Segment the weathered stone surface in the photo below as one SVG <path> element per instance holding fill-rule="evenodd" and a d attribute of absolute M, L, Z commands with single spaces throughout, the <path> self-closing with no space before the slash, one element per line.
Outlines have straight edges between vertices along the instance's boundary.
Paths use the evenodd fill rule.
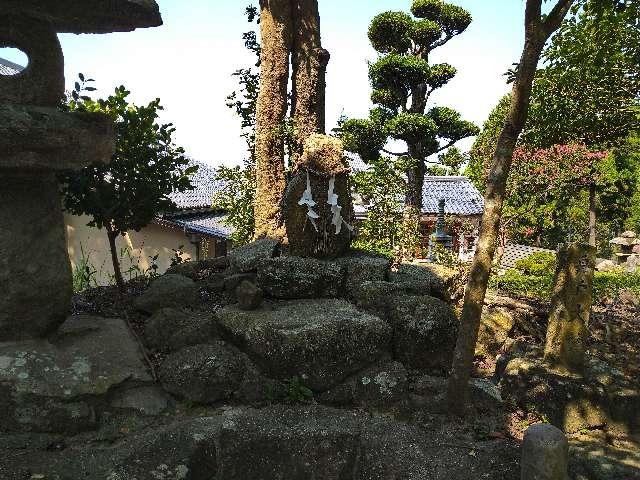
<path fill-rule="evenodd" d="M 109 162 L 114 150 L 113 121 L 105 114 L 77 112 L 73 113 L 64 113 L 52 108 L 0 104 L 0 149 L 3 153 L 0 157 L 0 169 L 27 171 L 77 169 L 94 162 Z"/>
<path fill-rule="evenodd" d="M 334 297 L 339 297 L 343 292 L 344 270 L 342 266 L 337 263 L 310 258 L 294 257 L 278 257 L 262 263 L 258 269 L 257 282 L 268 296 L 279 299 L 288 299 Z"/>
<path fill-rule="evenodd" d="M 34 105 L 56 107 L 64 94 L 64 61 L 61 47 L 55 31 L 47 22 L 34 19 L 0 13 L 0 44 L 4 46 L 12 46 L 20 49 L 29 56 L 29 67 L 17 75 L 0 75 L 0 103 Z M 64 114 L 58 113 L 58 118 L 62 118 Z M 3 118 L 3 126 L 7 119 Z M 36 132 L 31 132 L 34 137 Z M 5 137 L 1 140 L 7 141 Z"/>
<path fill-rule="evenodd" d="M 565 480 L 567 476 L 568 454 L 568 441 L 563 432 L 550 424 L 538 424 L 530 427 L 525 431 L 522 450 L 521 475 L 521 480 Z"/>
<path fill-rule="evenodd" d="M 496 355 L 507 339 L 516 322 L 515 316 L 505 309 L 497 308 L 485 307 L 482 312 L 481 320 L 476 347 L 476 353 L 488 355 Z"/>
<path fill-rule="evenodd" d="M 589 333 L 586 327 L 588 323 L 592 301 L 592 287 L 596 256 L 596 248 L 588 245 L 572 244 L 568 245 L 560 245 L 556 254 L 557 262 L 556 272 L 544 354 L 545 360 L 559 367 L 579 373 L 584 368 L 586 345 Z"/>
<path fill-rule="evenodd" d="M 378 281 L 385 281 L 388 277 L 391 263 L 389 259 L 381 256 L 358 252 L 353 252 L 348 255 L 336 258 L 335 262 L 343 266 L 345 273 L 345 287 L 346 291 L 349 295 L 353 295 L 357 288 L 365 282 Z"/>
<path fill-rule="evenodd" d="M 164 275 L 152 281 L 148 289 L 134 301 L 134 307 L 138 310 L 149 313 L 155 312 L 163 308 L 171 307 L 178 308 L 189 306 L 193 306 L 199 299 L 197 284 L 192 280 L 186 277 L 179 275 Z"/>
<path fill-rule="evenodd" d="M 390 313 L 390 321 L 393 327 L 393 343 L 394 357 L 410 368 L 429 369 L 446 369 L 450 367 L 457 334 L 458 322 L 455 314 L 450 306 L 437 298 L 426 296 L 409 296 L 400 294 L 393 298 Z"/>
<path fill-rule="evenodd" d="M 97 398 L 104 395 L 111 389 L 128 381 L 142 383 L 151 381 L 136 343 L 123 320 L 77 316 L 71 317 L 61 326 L 57 335 L 52 341 L 34 340 L 0 343 L 0 410 L 8 414 L 0 416 L 0 429 L 15 430 L 31 430 L 61 428 L 65 431 L 75 431 L 92 425 L 92 410 L 84 405 L 87 398 Z M 55 423 L 42 423 L 44 410 L 60 420 L 51 420 Z"/>
<path fill-rule="evenodd" d="M 268 308 L 247 312 L 232 306 L 226 307 L 218 312 L 221 327 L 228 337 L 250 355 L 269 376 L 283 380 L 298 376 L 311 388 L 320 391 L 325 390 L 339 383 L 352 374 L 370 365 L 388 353 L 391 336 L 391 329 L 388 324 L 378 318 L 359 311 L 347 301 L 326 299 L 277 302 Z"/>
<path fill-rule="evenodd" d="M 239 308 L 243 310 L 255 310 L 261 306 L 263 299 L 263 291 L 253 283 L 244 280 L 236 289 L 236 296 Z"/>
<path fill-rule="evenodd" d="M 138 411 L 145 415 L 155 416 L 161 414 L 169 405 L 169 396 L 157 385 L 148 385 L 130 388 L 117 392 L 111 400 L 111 406 L 120 409 L 130 409 Z"/>
<path fill-rule="evenodd" d="M 349 169 L 340 139 L 323 135 L 313 135 L 306 140 L 302 157 L 296 166 L 296 170 L 284 193 L 283 206 L 283 215 L 291 254 L 304 257 L 331 258 L 345 254 L 349 249 L 352 237 L 353 211 L 349 181 Z M 337 195 L 337 205 L 333 207 L 339 211 L 333 212 L 331 202 L 335 201 L 332 195 Z M 310 219 L 309 212 L 317 213 L 317 218 Z"/>
<path fill-rule="evenodd" d="M 530 358 L 515 358 L 508 363 L 499 385 L 503 398 L 523 408 L 533 405 L 548 418 L 550 423 L 569 434 L 577 432 L 583 429 L 610 427 L 632 430 L 640 425 L 640 392 L 619 372 L 605 365 L 589 365 L 584 376 L 551 371 L 548 366 L 537 360 Z"/>
<path fill-rule="evenodd" d="M 75 0 L 4 0 L 0 6 L 0 14 L 23 14 L 49 22 L 54 30 L 61 33 L 104 33 L 122 31 L 129 31 L 140 28 L 161 26 L 162 21 L 157 3 L 153 0 L 111 0 L 107 2 L 100 0 L 93 0 L 82 2 Z"/>
<path fill-rule="evenodd" d="M 232 250 L 228 255 L 230 267 L 237 272 L 244 273 L 253 272 L 257 270 L 260 263 L 265 260 L 271 259 L 277 255 L 280 246 L 280 242 L 274 239 L 264 238 Z"/>
<path fill-rule="evenodd" d="M 411 404 L 414 408 L 419 408 L 434 413 L 446 413 L 448 410 L 448 405 L 446 397 L 447 385 L 447 378 L 438 376 L 424 375 L 414 380 L 410 387 L 411 392 L 409 397 Z M 503 401 L 497 386 L 488 379 L 478 378 L 471 378 L 469 384 L 469 390 L 470 402 L 475 408 L 486 411 L 490 410 L 494 411 L 502 405 Z"/>
<path fill-rule="evenodd" d="M 449 301 L 454 295 L 451 289 L 458 273 L 453 270 L 443 266 L 435 264 L 421 263 L 405 263 L 398 266 L 396 270 L 390 273 L 390 281 L 399 284 L 406 291 L 412 290 L 417 294 L 432 296 L 447 301 Z"/>
<path fill-rule="evenodd" d="M 244 281 L 255 282 L 256 280 L 256 275 L 253 273 L 242 273 L 240 274 L 234 274 L 228 275 L 224 277 L 224 290 L 230 294 L 234 294 L 239 285 Z"/>
<path fill-rule="evenodd" d="M 388 362 L 368 368 L 349 378 L 339 385 L 324 393 L 319 397 L 319 401 L 324 404 L 340 406 L 357 406 L 387 409 L 399 405 L 406 399 L 407 391 L 407 371 L 400 362 Z"/>
<path fill-rule="evenodd" d="M 170 308 L 164 308 L 157 311 L 149 318 L 145 327 L 144 335 L 146 343 L 149 347 L 159 350 L 176 350 L 186 346 L 205 343 L 218 337 L 216 320 L 213 313 L 201 312 L 194 313 Z"/>
<path fill-rule="evenodd" d="M 632 274 L 637 272 L 640 268 L 640 254 L 633 254 L 628 257 L 626 262 L 624 266 L 625 267 L 625 271 L 626 273 L 630 273 Z"/>
<path fill-rule="evenodd" d="M 609 260 L 604 260 L 596 264 L 595 269 L 596 271 L 605 272 L 610 272 L 615 270 L 618 268 L 617 266 L 613 261 Z"/>
<path fill-rule="evenodd" d="M 237 351 L 226 347 L 223 341 L 210 344 L 203 344 L 186 347 L 168 356 L 162 364 L 159 372 L 161 383 L 166 390 L 179 398 L 202 404 L 206 404 L 229 399 L 238 388 L 243 377 L 244 361 Z"/>
<path fill-rule="evenodd" d="M 0 284 L 2 291 L 0 298 L 0 341 L 4 340 L 44 336 L 63 322 L 69 311 L 72 292 L 71 269 L 66 246 L 65 233 L 57 182 L 51 174 L 36 178 L 0 173 L 0 206 L 0 253 Z"/>
<path fill-rule="evenodd" d="M 318 406 L 294 407 L 276 406 L 258 410 L 242 408 L 229 409 L 220 415 L 187 420 L 134 435 L 126 441 L 106 448 L 91 445 L 75 450 L 73 455 L 63 452 L 55 457 L 27 459 L 30 472 L 37 472 L 58 480 L 75 480 L 82 478 L 117 480 L 206 480 L 213 478 L 228 480 L 267 479 L 307 480 L 313 478 L 355 480 L 391 479 L 398 480 L 443 480 L 450 477 L 444 472 L 434 472 L 430 450 L 420 446 L 422 433 L 397 422 Z"/>

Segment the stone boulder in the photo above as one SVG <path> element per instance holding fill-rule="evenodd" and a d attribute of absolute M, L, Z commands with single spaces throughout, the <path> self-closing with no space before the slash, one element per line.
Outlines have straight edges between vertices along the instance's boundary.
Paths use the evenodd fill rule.
<path fill-rule="evenodd" d="M 115 393 L 111 400 L 110 405 L 115 408 L 133 410 L 137 411 L 144 415 L 155 416 L 159 415 L 169 407 L 170 403 L 170 398 L 168 394 L 157 385 L 146 385 L 123 389 Z"/>
<path fill-rule="evenodd" d="M 482 312 L 478 338 L 476 345 L 476 353 L 481 354 L 495 356 L 503 346 L 507 340 L 516 322 L 515 316 L 507 310 L 502 308 L 485 307 Z"/>
<path fill-rule="evenodd" d="M 390 270 L 391 262 L 387 257 L 361 252 L 353 252 L 349 254 L 335 259 L 336 264 L 343 266 L 345 278 L 344 282 L 346 292 L 350 297 L 364 282 L 379 281 L 383 281 L 387 280 Z"/>
<path fill-rule="evenodd" d="M 351 375 L 369 366 L 390 353 L 391 328 L 385 321 L 357 310 L 353 305 L 343 300 L 327 299 L 278 302 L 256 311 L 242 311 L 236 306 L 228 306 L 217 312 L 221 329 L 230 340 L 244 350 L 268 375 L 281 380 L 286 380 L 296 376 L 302 378 L 307 386 L 317 391 L 326 390 L 338 384 Z"/>
<path fill-rule="evenodd" d="M 0 344 L 0 411 L 5 412 L 0 417 L 0 430 L 59 432 L 75 432 L 95 427 L 95 406 L 106 399 L 109 392 L 128 383 L 146 384 L 152 381 L 143 360 L 137 344 L 124 321 L 119 319 L 108 319 L 86 316 L 68 317 L 52 340 L 33 340 Z"/>
<path fill-rule="evenodd" d="M 199 299 L 199 294 L 197 284 L 191 279 L 180 275 L 172 274 L 159 277 L 152 281 L 148 289 L 134 301 L 134 306 L 137 310 L 148 313 L 153 313 L 160 309 L 169 307 L 178 308 L 189 306 L 193 306 Z"/>
<path fill-rule="evenodd" d="M 390 277 L 391 282 L 399 284 L 407 291 L 411 290 L 419 294 L 432 296 L 447 301 L 457 297 L 456 286 L 457 281 L 460 275 L 457 271 L 438 264 L 424 263 L 405 263 L 398 266 L 396 270 L 391 272 Z"/>
<path fill-rule="evenodd" d="M 640 270 L 640 254 L 633 254 L 628 257 L 626 262 L 624 266 L 626 274 L 627 273 L 633 274 L 636 273 Z"/>
<path fill-rule="evenodd" d="M 306 298 L 339 297 L 343 293 L 344 283 L 344 268 L 337 263 L 308 258 L 296 257 L 292 256 L 275 258 L 264 262 L 259 267 L 257 277 L 257 283 L 268 296 L 278 299 L 297 299 Z"/>
<path fill-rule="evenodd" d="M 393 329 L 393 345 L 394 357 L 409 368 L 424 369 L 447 369 L 451 367 L 452 355 L 456 340 L 458 325 L 458 321 L 454 311 L 448 304 L 441 300 L 430 296 L 411 296 L 399 294 L 392 298 L 390 312 L 390 319 Z"/>
<path fill-rule="evenodd" d="M 320 396 L 319 401 L 325 404 L 339 406 L 356 406 L 380 409 L 388 409 L 399 406 L 406 399 L 407 391 L 407 372 L 404 366 L 398 362 L 383 362 L 382 364 L 373 366 L 358 373 Z"/>
<path fill-rule="evenodd" d="M 230 266 L 233 271 L 240 273 L 247 273 L 256 271 L 261 262 L 275 257 L 279 253 L 280 243 L 277 239 L 264 238 L 232 250 L 228 254 Z"/>
<path fill-rule="evenodd" d="M 253 283 L 245 280 L 236 289 L 236 299 L 237 299 L 239 308 L 243 310 L 255 310 L 261 306 L 263 299 L 263 291 Z"/>
<path fill-rule="evenodd" d="M 617 430 L 632 431 L 640 427 L 640 393 L 633 382 L 618 371 L 601 362 L 591 362 L 587 367 L 584 376 L 550 369 L 548 365 L 534 358 L 518 357 L 508 362 L 499 384 L 502 395 L 505 400 L 525 409 L 534 404 L 538 411 L 546 416 L 550 423 L 569 434 L 585 429 L 602 428 Z"/>
<path fill-rule="evenodd" d="M 239 387 L 242 380 L 245 367 L 244 358 L 234 349 L 229 348 L 222 342 L 189 346 L 169 355 L 163 362 L 159 371 L 159 377 L 164 389 L 179 398 L 201 404 L 211 404 L 221 401 L 228 400 Z"/>
<path fill-rule="evenodd" d="M 318 406 L 300 407 L 275 406 L 262 409 L 231 408 L 218 415 L 181 421 L 133 435 L 125 441 L 105 448 L 89 444 L 74 450 L 73 456 L 64 451 L 54 457 L 51 453 L 28 459 L 21 456 L 29 470 L 57 480 L 75 480 L 82 478 L 117 480 L 202 480 L 216 478 L 227 480 L 245 480 L 250 479 L 273 480 L 281 479 L 304 480 L 313 478 L 355 480 L 390 479 L 400 480 L 449 479 L 449 474 L 433 468 L 433 446 L 422 445 L 424 433 L 392 420 Z"/>
<path fill-rule="evenodd" d="M 353 210 L 349 180 L 349 166 L 344 153 L 342 143 L 338 138 L 315 134 L 306 139 L 303 155 L 295 165 L 295 169 L 284 193 L 282 212 L 286 229 L 290 254 L 304 257 L 335 258 L 348 252 L 353 235 Z"/>
<path fill-rule="evenodd" d="M 204 343 L 217 338 L 217 326 L 214 314 L 205 312 L 188 312 L 171 308 L 164 308 L 157 311 L 148 319 L 144 332 L 144 338 L 148 347 L 158 350 L 173 351 L 186 346 Z"/>

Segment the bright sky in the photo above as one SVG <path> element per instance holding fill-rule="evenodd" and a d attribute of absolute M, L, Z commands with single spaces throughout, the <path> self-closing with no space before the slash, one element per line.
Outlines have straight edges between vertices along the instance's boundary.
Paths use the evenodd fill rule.
<path fill-rule="evenodd" d="M 133 103 L 145 103 L 159 96 L 165 109 L 162 120 L 176 125 L 176 141 L 194 158 L 212 165 L 240 163 L 245 155 L 239 120 L 225 104 L 225 97 L 237 87 L 232 72 L 253 62 L 253 57 L 245 51 L 241 35 L 249 28 L 243 13 L 250 0 L 231 1 L 213 0 L 158 0 L 164 22 L 163 27 L 103 35 L 59 35 L 64 52 L 67 87 L 71 89 L 78 72 L 96 78 L 97 96 L 106 96 L 121 83 L 131 90 Z M 475 19 L 467 31 L 433 53 L 432 62 L 448 62 L 458 69 L 457 77 L 431 97 L 431 104 L 453 107 L 480 126 L 498 100 L 508 89 L 502 74 L 518 59 L 522 49 L 524 0 L 456 0 L 455 3 L 469 10 Z M 351 117 L 365 117 L 370 107 L 367 61 L 376 59 L 376 52 L 368 45 L 367 30 L 370 21 L 376 14 L 387 10 L 408 11 L 411 0 L 320 0 L 323 46 L 331 52 L 327 81 L 327 128 L 331 129 L 342 112 Z M 471 140 L 460 142 L 460 148 L 468 149 Z M 17 62 L 21 57 L 8 58 Z"/>

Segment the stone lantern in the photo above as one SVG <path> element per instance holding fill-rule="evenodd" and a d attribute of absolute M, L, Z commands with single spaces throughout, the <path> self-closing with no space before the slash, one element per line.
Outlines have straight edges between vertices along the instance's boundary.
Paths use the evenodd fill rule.
<path fill-rule="evenodd" d="M 162 25 L 157 3 L 151 0 L 3 0 L 0 4 L 0 47 L 18 48 L 28 56 L 29 64 L 23 71 L 13 76 L 0 76 L 0 289 L 0 341 L 43 336 L 56 329 L 68 313 L 72 291 L 71 268 L 67 252 L 64 225 L 56 173 L 62 170 L 77 169 L 94 162 L 108 162 L 114 151 L 114 132 L 111 119 L 103 114 L 77 112 L 66 113 L 57 108 L 64 95 L 64 60 L 57 33 L 106 33 Z"/>
<path fill-rule="evenodd" d="M 626 263 L 628 258 L 634 253 L 634 248 L 638 245 L 640 245 L 640 240 L 633 231 L 627 231 L 609 242 L 611 244 L 617 246 L 619 251 L 615 253 L 615 262 L 618 266 Z"/>

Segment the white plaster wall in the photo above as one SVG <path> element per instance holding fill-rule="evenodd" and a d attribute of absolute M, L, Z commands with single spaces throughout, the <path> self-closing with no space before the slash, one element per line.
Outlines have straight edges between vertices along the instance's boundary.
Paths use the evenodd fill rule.
<path fill-rule="evenodd" d="M 118 252 L 125 247 L 131 254 L 132 259 L 122 258 L 121 268 L 126 281 L 128 277 L 126 273 L 132 263 L 137 264 L 140 269 L 144 271 L 150 267 L 151 263 L 150 257 L 159 254 L 157 264 L 159 268 L 157 273 L 164 273 L 169 266 L 173 253 L 172 249 L 176 249 L 182 245 L 185 253 L 183 257 L 186 260 L 196 257 L 195 248 L 188 240 L 182 231 L 152 224 L 137 232 L 133 231 L 117 239 Z M 68 252 L 73 269 L 80 263 L 84 251 L 84 257 L 88 256 L 91 266 L 97 271 L 96 280 L 99 285 L 108 285 L 113 272 L 111 257 L 106 232 L 86 225 L 91 219 L 87 216 L 76 216 L 65 214 Z"/>

